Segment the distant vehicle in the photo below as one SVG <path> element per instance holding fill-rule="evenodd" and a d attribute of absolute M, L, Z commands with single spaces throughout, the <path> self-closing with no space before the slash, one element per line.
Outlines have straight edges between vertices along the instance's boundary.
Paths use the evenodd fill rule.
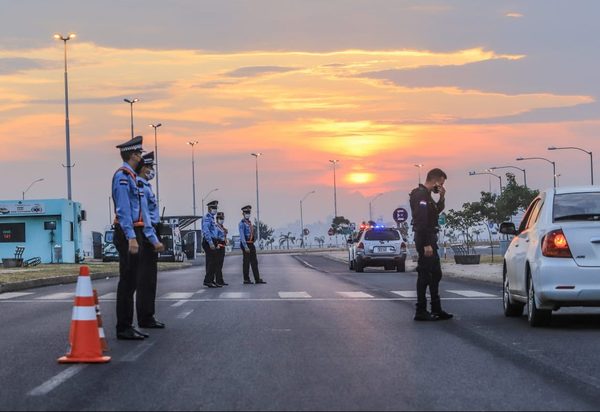
<path fill-rule="evenodd" d="M 231 248 L 234 249 L 240 249 L 240 236 L 238 235 L 233 235 L 231 238 Z"/>
<path fill-rule="evenodd" d="M 102 249 L 102 261 L 104 262 L 115 261 L 119 261 L 119 255 L 116 247 L 113 242 L 114 234 L 114 230 L 110 229 L 105 231 L 104 237 L 104 241 Z"/>
<path fill-rule="evenodd" d="M 502 223 L 500 233 L 516 236 L 512 240 L 504 257 L 503 274 L 503 309 L 506 316 L 517 317 L 522 315 L 524 307 L 527 307 L 527 318 L 531 326 L 547 325 L 551 319 L 552 311 L 562 307 L 577 306 L 600 306 L 600 188 L 596 186 L 587 187 L 563 187 L 544 191 L 531 202 L 518 228 L 511 222 Z"/>
<path fill-rule="evenodd" d="M 202 253 L 202 248 L 201 241 L 202 231 L 199 229 L 191 230 L 181 230 L 183 240 L 183 244 L 184 252 L 187 258 L 191 260 L 195 259 L 196 255 Z"/>
<path fill-rule="evenodd" d="M 183 247 L 183 241 L 180 229 L 178 223 L 168 221 L 166 222 L 162 222 L 159 226 L 160 236 L 165 249 L 164 251 L 159 253 L 158 257 L 158 261 L 183 262 L 185 258 Z"/>
<path fill-rule="evenodd" d="M 395 270 L 398 272 L 405 272 L 405 264 L 407 253 L 406 244 L 401 237 L 399 230 L 382 226 L 370 226 L 361 229 L 356 235 L 348 239 L 349 267 L 357 272 L 363 272 L 365 267 L 372 266 L 383 266 L 385 270 Z"/>

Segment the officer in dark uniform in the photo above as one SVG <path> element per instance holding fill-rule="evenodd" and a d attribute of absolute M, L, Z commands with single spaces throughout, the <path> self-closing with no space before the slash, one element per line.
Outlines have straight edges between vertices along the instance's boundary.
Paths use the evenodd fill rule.
<path fill-rule="evenodd" d="M 142 136 L 138 136 L 118 146 L 124 164 L 113 174 L 112 185 L 112 195 L 115 211 L 114 234 L 114 242 L 119 254 L 119 271 L 120 275 L 117 290 L 116 310 L 117 320 L 117 339 L 140 340 L 149 336 L 133 327 L 134 303 L 134 295 L 136 290 L 139 265 L 140 247 L 145 234 L 159 248 L 160 242 L 154 237 L 146 207 L 142 207 L 142 192 L 138 186 L 137 177 L 135 170 L 142 160 Z"/>
<path fill-rule="evenodd" d="M 258 264 L 255 243 L 255 229 L 250 219 L 251 215 L 251 206 L 248 205 L 241 208 L 243 214 L 243 218 L 239 224 L 240 246 L 243 252 L 243 272 L 244 284 L 253 284 L 249 277 L 249 272 L 250 266 L 252 266 L 252 270 L 256 285 L 257 284 L 266 284 L 267 282 L 261 279 L 258 268 Z"/>
<path fill-rule="evenodd" d="M 224 282 L 223 275 L 223 268 L 225 256 L 225 250 L 227 243 L 227 236 L 228 230 L 224 226 L 224 212 L 218 212 L 216 216 L 216 226 L 217 238 L 215 239 L 216 247 L 216 253 L 217 259 L 215 276 L 217 285 L 223 286 L 227 286 L 229 283 Z"/>
<path fill-rule="evenodd" d="M 142 243 L 145 247 L 140 247 L 140 268 L 138 272 L 138 283 L 136 295 L 136 305 L 138 324 L 140 328 L 164 328 L 165 324 L 155 319 L 155 305 L 157 281 L 157 273 L 158 253 L 152 245 L 150 239 L 145 237 Z M 146 205 L 151 223 L 158 241 L 160 241 L 159 226 L 160 221 L 159 208 L 150 181 L 155 177 L 154 166 L 154 152 L 150 152 L 142 156 L 142 162 L 138 168 L 138 183 L 143 191 L 142 202 Z"/>
<path fill-rule="evenodd" d="M 416 312 L 414 320 L 421 321 L 450 319 L 454 316 L 442 310 L 439 292 L 439 284 L 442 274 L 437 242 L 438 224 L 439 213 L 445 208 L 445 190 L 444 186 L 447 176 L 441 169 L 435 168 L 428 172 L 425 183 L 421 184 L 410 193 L 410 204 L 412 212 L 415 247 L 418 253 L 418 260 L 417 271 L 418 275 L 417 284 L 417 297 Z M 427 311 L 427 303 L 426 292 L 428 286 L 431 298 L 431 313 Z M 432 192 L 441 195 L 436 203 L 431 196 Z"/>
<path fill-rule="evenodd" d="M 217 232 L 215 218 L 218 208 L 218 201 L 214 200 L 207 204 L 208 211 L 203 218 L 202 225 L 202 231 L 203 239 L 202 246 L 205 252 L 205 262 L 206 272 L 203 284 L 209 288 L 222 287 L 215 282 L 215 278 L 217 269 L 217 246 L 215 242 L 217 238 Z"/>

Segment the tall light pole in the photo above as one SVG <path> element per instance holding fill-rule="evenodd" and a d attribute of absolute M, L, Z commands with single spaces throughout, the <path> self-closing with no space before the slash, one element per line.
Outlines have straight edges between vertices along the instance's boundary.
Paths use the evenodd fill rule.
<path fill-rule="evenodd" d="M 334 217 L 335 219 L 338 215 L 337 210 L 337 203 L 336 184 L 336 164 L 340 161 L 338 160 L 329 160 L 329 162 L 333 164 L 333 168 L 334 184 Z"/>
<path fill-rule="evenodd" d="M 502 177 L 499 175 L 492 173 L 488 170 L 481 172 L 477 172 L 473 171 L 469 172 L 469 176 L 480 175 L 490 175 L 499 178 L 500 190 L 499 194 L 501 195 L 502 193 Z M 490 187 L 490 191 L 491 193 L 491 189 Z"/>
<path fill-rule="evenodd" d="M 516 159 L 517 161 L 530 160 L 543 160 L 551 164 L 553 168 L 553 187 L 556 188 L 556 183 L 557 185 L 556 178 L 556 166 L 555 162 L 545 158 L 539 157 L 528 157 L 526 158 L 520 157 Z"/>
<path fill-rule="evenodd" d="M 133 113 L 133 104 L 139 101 L 138 97 L 133 99 L 124 99 L 124 101 L 130 104 L 130 108 L 131 124 L 131 137 L 133 140 L 134 136 L 134 132 Z"/>
<path fill-rule="evenodd" d="M 157 129 L 163 125 L 159 123 L 157 124 L 150 124 L 149 126 L 153 128 L 154 129 L 155 145 L 155 160 L 156 182 L 156 192 L 157 204 L 160 210 L 159 184 L 159 173 L 158 156 L 157 135 Z"/>
<path fill-rule="evenodd" d="M 25 200 L 25 194 L 35 183 L 40 182 L 44 180 L 44 178 L 40 178 L 32 182 L 22 193 L 22 200 Z"/>
<path fill-rule="evenodd" d="M 497 167 L 491 167 L 489 170 L 503 169 L 508 168 L 513 168 L 522 171 L 524 178 L 524 185 L 526 189 L 527 187 L 526 175 L 526 171 L 524 168 L 520 168 L 515 166 L 501 166 Z"/>
<path fill-rule="evenodd" d="M 66 166 L 62 165 L 67 168 L 67 190 L 68 200 L 72 200 L 71 179 L 71 170 L 70 139 L 70 126 L 69 119 L 68 96 L 68 81 L 67 58 L 67 41 L 77 36 L 73 33 L 71 33 L 66 36 L 59 34 L 54 34 L 54 39 L 61 40 L 64 42 L 64 74 L 65 96 L 65 121 L 66 143 Z"/>
<path fill-rule="evenodd" d="M 302 247 L 305 248 L 305 237 L 304 233 L 303 214 L 303 201 L 311 194 L 315 193 L 315 190 L 313 190 L 309 192 L 300 200 L 300 211 L 301 227 Z"/>
<path fill-rule="evenodd" d="M 414 164 L 415 167 L 417 167 L 419 172 L 418 173 L 418 183 L 421 184 L 421 168 L 425 165 L 421 164 Z"/>
<path fill-rule="evenodd" d="M 257 212 L 257 239 L 260 247 L 261 234 L 260 233 L 260 218 L 259 197 L 259 190 L 258 169 L 258 159 L 263 153 L 258 152 L 256 153 L 251 153 L 251 155 L 255 157 L 256 163 L 256 193 L 257 203 L 256 201 L 257 208 L 256 206 Z"/>
<path fill-rule="evenodd" d="M 571 149 L 578 150 L 582 151 L 586 153 L 590 156 L 590 169 L 591 185 L 594 185 L 594 181 L 593 160 L 593 156 L 592 152 L 578 147 L 557 147 L 551 146 L 553 147 L 548 147 L 548 150 L 556 150 Z"/>
<path fill-rule="evenodd" d="M 196 198 L 195 177 L 195 163 L 194 148 L 198 143 L 197 139 L 194 141 L 189 141 L 188 143 L 192 148 L 192 178 L 193 190 L 192 188 L 193 196 L 193 215 L 196 216 Z M 196 221 L 194 221 L 194 230 L 196 230 Z"/>
<path fill-rule="evenodd" d="M 204 202 L 208 197 L 210 194 L 214 192 L 220 190 L 217 188 L 215 188 L 211 190 L 202 198 L 202 213 L 206 213 L 204 211 Z"/>
<path fill-rule="evenodd" d="M 374 197 L 369 201 L 369 220 L 372 221 L 372 202 L 373 202 L 379 197 L 384 194 L 382 193 L 384 192 L 380 193 Z"/>

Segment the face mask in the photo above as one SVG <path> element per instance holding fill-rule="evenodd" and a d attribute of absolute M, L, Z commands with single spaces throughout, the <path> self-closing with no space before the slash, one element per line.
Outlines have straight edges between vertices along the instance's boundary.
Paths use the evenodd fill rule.
<path fill-rule="evenodd" d="M 217 209 L 211 209 L 210 208 L 209 213 L 214 216 L 215 215 L 217 214 Z"/>
<path fill-rule="evenodd" d="M 250 219 L 251 214 L 250 216 L 250 214 L 245 214 L 243 215 L 245 219 Z"/>
<path fill-rule="evenodd" d="M 217 220 L 219 224 L 223 224 L 224 223 L 224 219 L 217 219 Z"/>
<path fill-rule="evenodd" d="M 147 181 L 148 180 L 152 180 L 155 176 L 155 171 L 151 169 L 152 170 L 149 170 L 146 174 Z"/>
<path fill-rule="evenodd" d="M 437 194 L 438 193 L 440 192 L 440 187 L 437 185 L 433 187 L 432 192 Z"/>

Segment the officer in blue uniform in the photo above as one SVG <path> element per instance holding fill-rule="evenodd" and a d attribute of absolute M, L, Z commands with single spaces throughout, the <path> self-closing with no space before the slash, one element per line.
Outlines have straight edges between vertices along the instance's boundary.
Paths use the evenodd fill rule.
<path fill-rule="evenodd" d="M 161 245 L 158 241 L 151 226 L 147 208 L 142 206 L 143 193 L 138 186 L 137 177 L 135 170 L 142 160 L 142 136 L 138 136 L 118 146 L 124 164 L 113 174 L 112 185 L 112 195 L 115 211 L 114 234 L 114 242 L 119 254 L 119 270 L 120 276 L 117 289 L 116 311 L 117 319 L 117 339 L 140 340 L 149 336 L 133 327 L 134 295 L 136 290 L 139 265 L 140 247 L 144 237 L 150 239 L 156 249 L 160 249 Z"/>
<path fill-rule="evenodd" d="M 206 272 L 203 284 L 209 288 L 222 287 L 216 283 L 217 259 L 217 245 L 215 241 L 218 235 L 216 227 L 215 218 L 218 208 L 218 201 L 215 200 L 208 203 L 207 206 L 208 211 L 203 218 L 202 225 L 202 229 L 203 239 L 202 246 L 205 252 L 205 264 Z"/>
<path fill-rule="evenodd" d="M 216 216 L 216 231 L 217 235 L 216 242 L 216 251 L 217 259 L 215 276 L 217 285 L 223 286 L 227 286 L 229 283 L 224 282 L 223 273 L 223 268 L 225 256 L 225 250 L 227 243 L 227 236 L 228 230 L 224 226 L 224 221 L 225 217 L 223 212 L 218 212 Z"/>
<path fill-rule="evenodd" d="M 425 182 L 410 192 L 410 204 L 412 212 L 415 247 L 418 253 L 417 277 L 417 297 L 416 312 L 414 320 L 419 321 L 442 320 L 450 319 L 454 316 L 442 310 L 439 292 L 439 285 L 442 275 L 440 260 L 438 253 L 438 218 L 445 206 L 445 190 L 444 186 L 447 176 L 441 169 L 437 168 L 429 171 Z M 427 303 L 426 292 L 428 286 L 431 298 L 431 313 L 427 311 Z M 431 192 L 440 194 L 439 200 L 434 202 Z"/>
<path fill-rule="evenodd" d="M 241 208 L 243 217 L 239 224 L 240 246 L 243 252 L 243 272 L 244 284 L 253 284 L 249 277 L 249 270 L 251 265 L 254 278 L 256 284 L 266 284 L 267 282 L 261 279 L 258 268 L 258 264 L 256 250 L 254 243 L 255 241 L 255 229 L 250 219 L 251 215 L 251 205 L 247 205 Z"/>
<path fill-rule="evenodd" d="M 157 273 L 158 253 L 151 244 L 149 239 L 145 237 L 142 244 L 146 246 L 140 249 L 140 268 L 138 276 L 138 285 L 136 295 L 136 305 L 138 326 L 142 328 L 164 328 L 165 324 L 159 321 L 154 317 L 155 313 L 155 307 L 157 280 Z M 159 241 L 160 241 L 160 234 L 159 225 L 160 221 L 159 208 L 150 181 L 155 177 L 154 166 L 154 152 L 150 152 L 142 156 L 142 161 L 138 168 L 138 184 L 143 191 L 142 199 L 148 209 L 148 213 L 150 222 Z"/>

